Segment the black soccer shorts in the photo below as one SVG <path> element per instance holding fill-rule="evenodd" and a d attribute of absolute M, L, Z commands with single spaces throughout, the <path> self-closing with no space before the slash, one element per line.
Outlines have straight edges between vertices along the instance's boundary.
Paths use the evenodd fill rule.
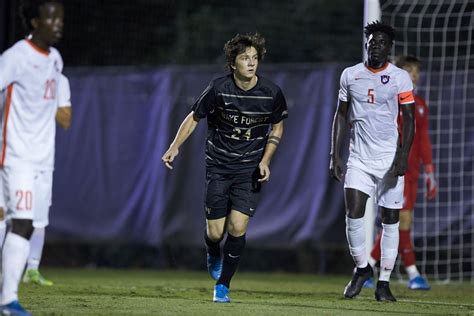
<path fill-rule="evenodd" d="M 206 175 L 205 208 L 206 218 L 210 220 L 222 218 L 227 216 L 231 210 L 236 210 L 249 216 L 253 217 L 259 201 L 261 188 L 261 183 L 257 181 L 259 177 L 258 169 L 252 172 L 232 174 L 207 171 Z"/>

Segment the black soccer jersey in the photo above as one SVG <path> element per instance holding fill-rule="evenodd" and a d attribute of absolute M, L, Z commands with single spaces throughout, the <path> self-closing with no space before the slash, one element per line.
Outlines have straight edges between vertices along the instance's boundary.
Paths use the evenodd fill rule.
<path fill-rule="evenodd" d="M 244 172 L 253 171 L 261 160 L 270 130 L 270 124 L 276 124 L 287 117 L 287 107 L 285 98 L 280 88 L 272 82 L 260 76 L 255 87 L 247 91 L 243 90 L 236 86 L 232 74 L 213 80 L 192 107 L 196 117 L 200 119 L 207 117 L 208 121 L 208 133 L 206 141 L 206 163 L 209 170 L 220 172 Z"/>

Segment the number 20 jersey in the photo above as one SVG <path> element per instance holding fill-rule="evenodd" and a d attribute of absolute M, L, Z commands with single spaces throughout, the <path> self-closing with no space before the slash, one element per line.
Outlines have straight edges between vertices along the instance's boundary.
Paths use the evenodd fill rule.
<path fill-rule="evenodd" d="M 213 80 L 192 107 L 195 116 L 200 119 L 207 116 L 208 122 L 208 131 L 206 149 L 206 167 L 212 171 L 224 173 L 247 172 L 255 170 L 262 157 L 269 133 L 271 125 L 278 123 L 288 116 L 286 100 L 280 88 L 271 81 L 259 76 L 256 84 L 252 89 L 245 91 L 236 86 L 231 74 Z"/>
<path fill-rule="evenodd" d="M 63 66 L 63 61 L 58 51 L 51 47 L 49 51 L 45 51 L 38 47 L 28 40 L 21 40 L 4 52 L 0 59 L 0 88 L 4 93 L 4 112 L 2 120 L 0 166 L 23 167 L 30 167 L 42 170 L 52 170 L 54 165 L 54 148 L 56 127 L 55 122 L 55 116 L 57 108 L 57 90 Z"/>
<path fill-rule="evenodd" d="M 413 85 L 408 73 L 390 63 L 379 69 L 372 69 L 367 67 L 362 62 L 354 66 L 346 68 L 341 75 L 340 81 L 339 100 L 350 103 L 349 110 L 349 123 L 351 127 L 350 147 L 350 155 L 364 160 L 381 159 L 393 157 L 397 147 L 398 135 L 397 119 L 399 111 L 399 104 L 403 106 L 414 102 L 412 91 Z"/>

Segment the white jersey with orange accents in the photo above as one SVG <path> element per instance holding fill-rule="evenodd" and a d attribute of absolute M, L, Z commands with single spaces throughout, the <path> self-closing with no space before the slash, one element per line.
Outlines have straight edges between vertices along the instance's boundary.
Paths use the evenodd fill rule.
<path fill-rule="evenodd" d="M 349 112 L 349 122 L 351 127 L 350 150 L 350 156 L 365 160 L 381 159 L 393 157 L 396 150 L 399 135 L 397 121 L 400 105 L 412 104 L 414 100 L 412 92 L 413 88 L 412 82 L 408 73 L 392 64 L 388 63 L 382 68 L 376 70 L 366 67 L 362 62 L 354 66 L 346 68 L 341 75 L 340 82 L 339 99 L 344 102 L 350 102 Z"/>
<path fill-rule="evenodd" d="M 58 104 L 57 87 L 63 66 L 63 61 L 58 51 L 51 47 L 49 51 L 45 51 L 38 47 L 28 40 L 21 40 L 4 52 L 0 59 L 0 90 L 5 90 L 5 97 L 4 114 L 2 120 L 0 166 L 18 167 L 29 166 L 36 169 L 47 170 L 52 170 L 54 165 L 54 149 L 56 125 L 55 118 Z"/>

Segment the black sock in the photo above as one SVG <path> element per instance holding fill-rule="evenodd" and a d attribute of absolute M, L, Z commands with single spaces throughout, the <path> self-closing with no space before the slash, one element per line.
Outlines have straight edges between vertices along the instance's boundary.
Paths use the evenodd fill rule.
<path fill-rule="evenodd" d="M 377 288 L 389 287 L 389 282 L 387 281 L 378 281 L 376 285 Z"/>
<path fill-rule="evenodd" d="M 223 249 L 224 258 L 223 259 L 223 265 L 222 272 L 217 284 L 222 284 L 229 288 L 230 286 L 230 282 L 234 274 L 237 269 L 241 256 L 245 247 L 245 234 L 239 237 L 235 237 L 229 234 L 228 233 Z"/>
<path fill-rule="evenodd" d="M 221 240 L 220 240 L 216 242 L 212 241 L 207 235 L 207 233 L 205 230 L 205 241 L 207 248 L 207 252 L 210 256 L 215 257 L 220 257 L 221 254 L 220 245 L 219 245 Z"/>
<path fill-rule="evenodd" d="M 362 268 L 357 268 L 357 273 L 362 274 L 364 274 L 370 271 L 370 266 L 369 263 L 366 267 Z"/>

